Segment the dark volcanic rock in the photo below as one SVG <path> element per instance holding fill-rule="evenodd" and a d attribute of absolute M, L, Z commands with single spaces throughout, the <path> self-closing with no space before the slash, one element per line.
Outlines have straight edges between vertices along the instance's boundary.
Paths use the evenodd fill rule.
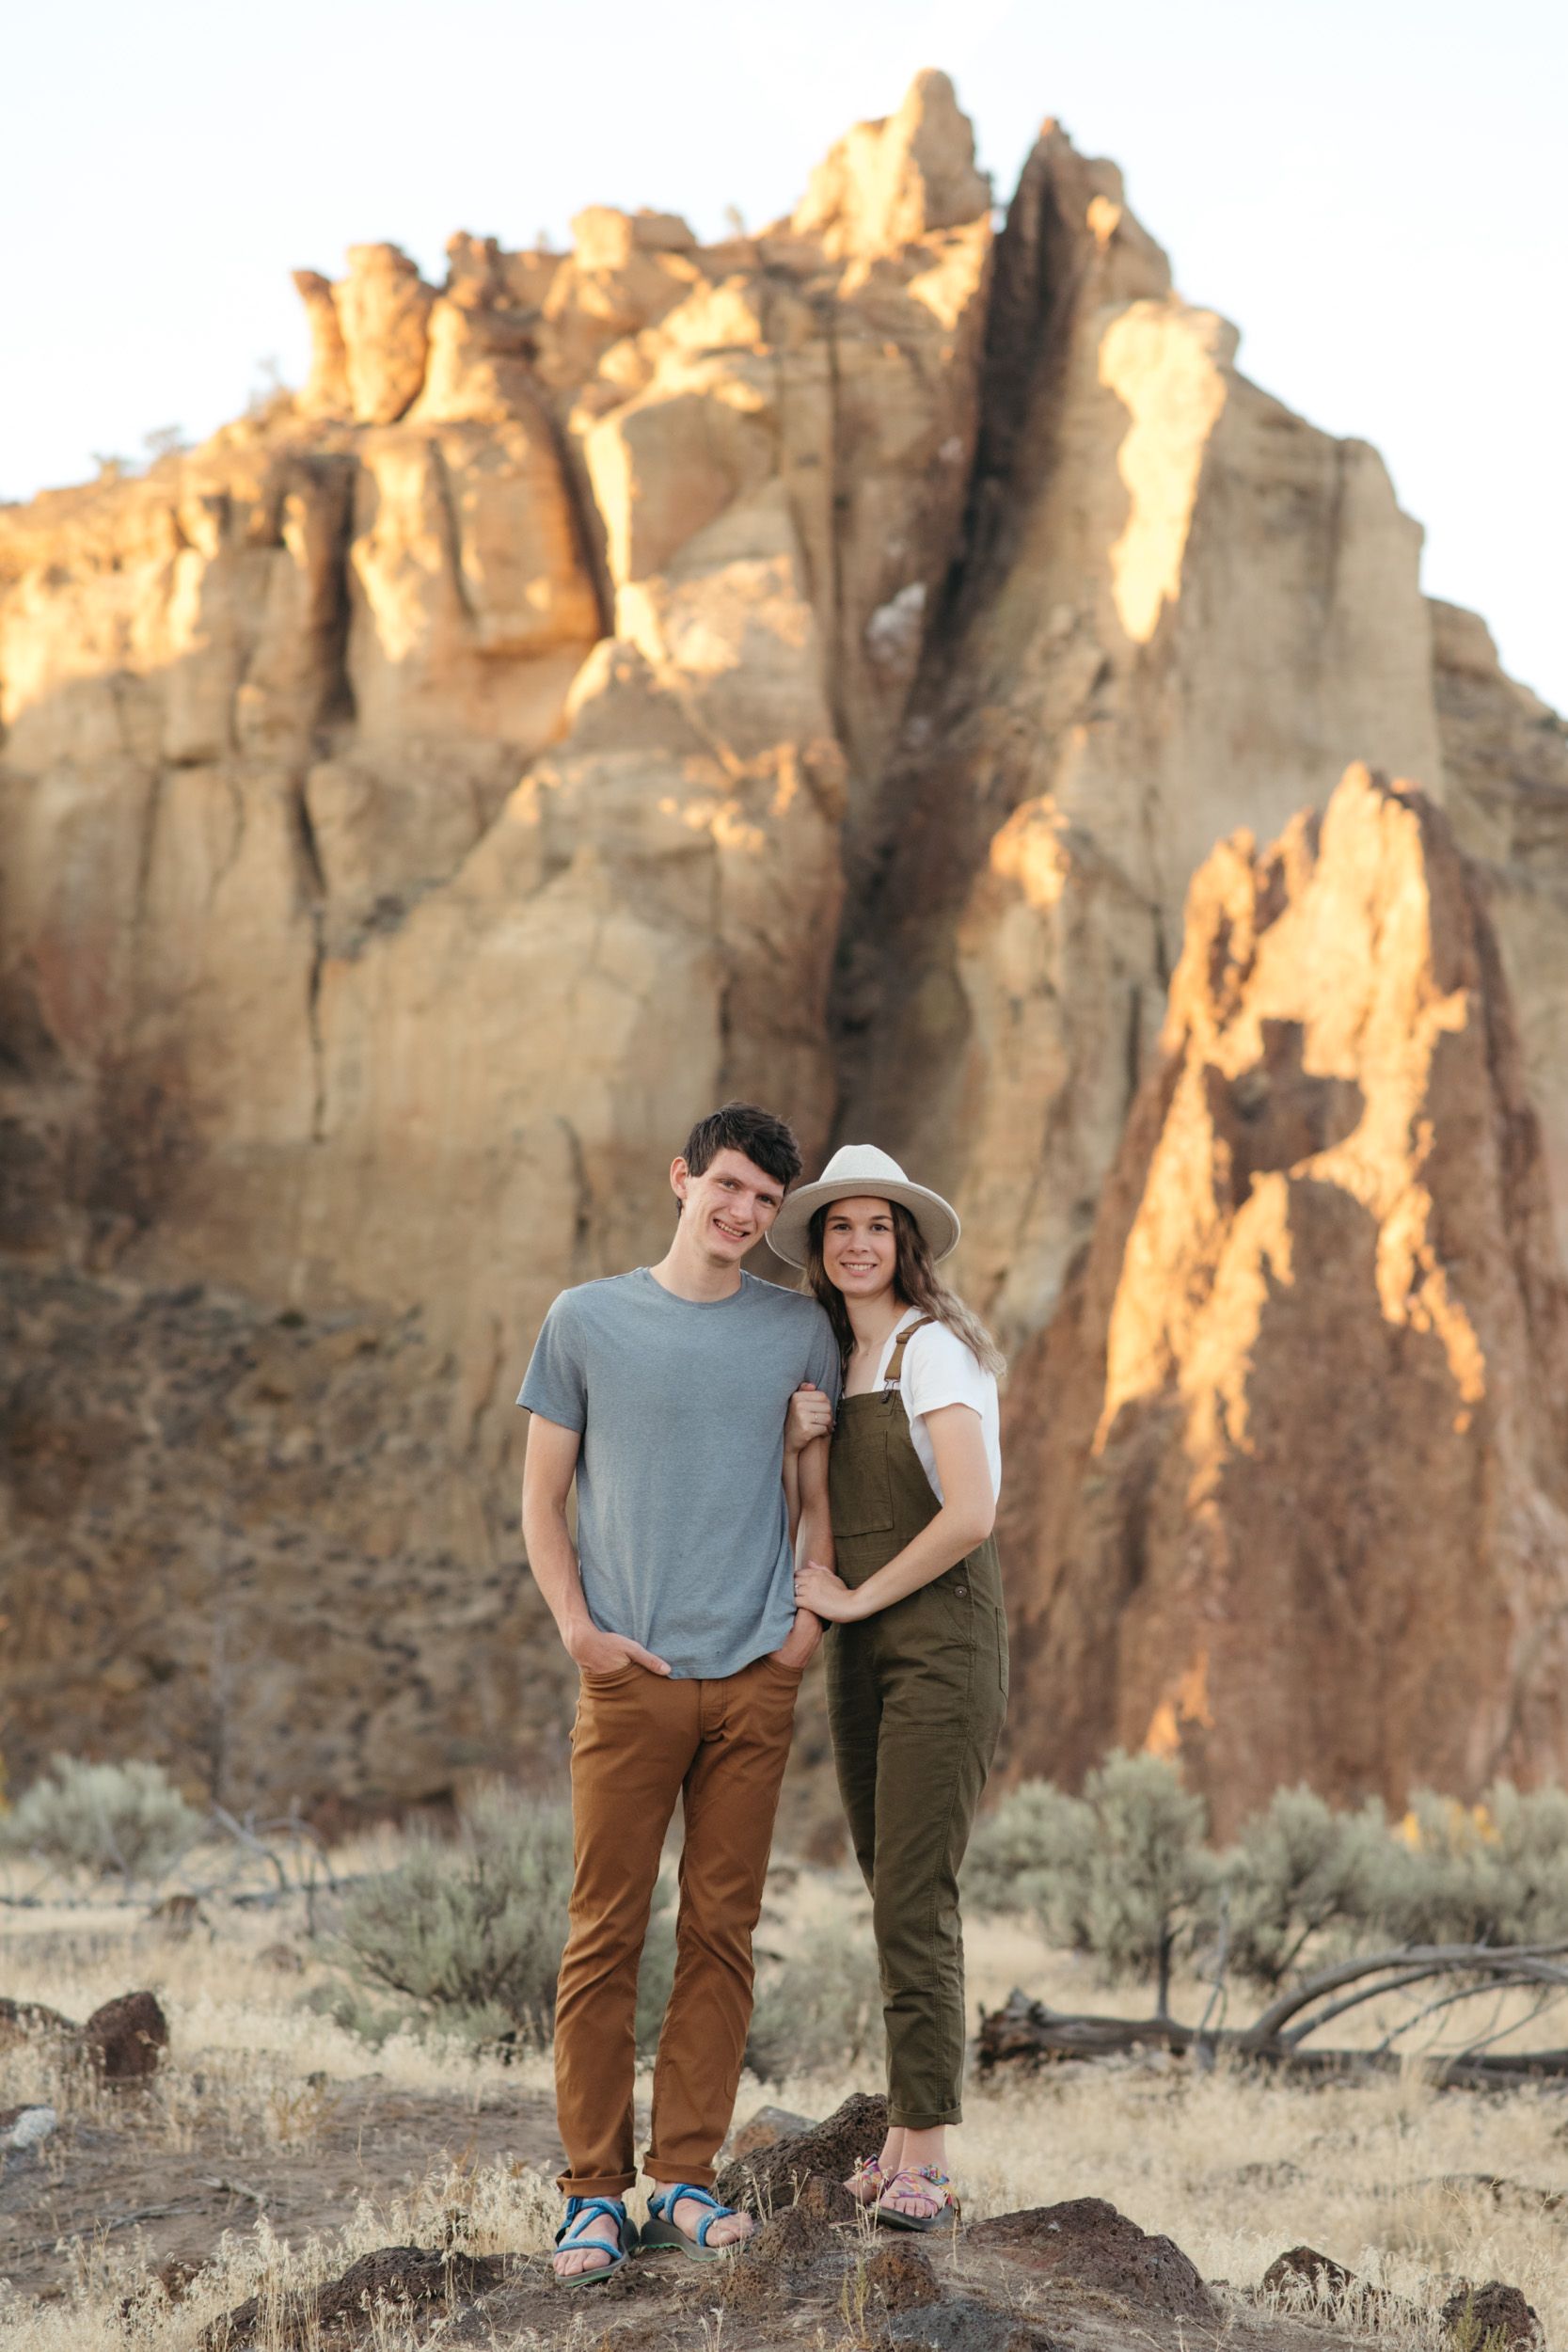
<path fill-rule="evenodd" d="M 373 2250 L 356 2259 L 338 2280 L 287 2298 L 283 2310 L 275 2313 L 270 2298 L 252 2297 L 212 2323 L 198 2341 L 202 2352 L 243 2352 L 264 2340 L 268 2346 L 307 2348 L 345 2346 L 370 2338 L 375 2330 L 377 2306 L 396 2311 L 486 2293 L 502 2282 L 509 2267 L 506 2257 L 482 2257 L 411 2246 L 393 2246 Z"/>
<path fill-rule="evenodd" d="M 166 2019 L 155 1996 L 149 1991 L 137 1991 L 117 1997 L 94 2011 L 80 2030 L 81 2044 L 108 2083 L 122 2083 L 144 2079 L 155 2072 L 169 2040 Z"/>
<path fill-rule="evenodd" d="M 764 2221 L 724 2267 L 722 2292 L 726 2305 L 738 2310 L 761 2310 L 776 2305 L 813 2266 L 834 2249 L 835 2239 L 830 2223 L 800 2203 L 784 2205 Z"/>
<path fill-rule="evenodd" d="M 880 2246 L 864 2265 L 869 2299 L 887 2312 L 899 2312 L 939 2302 L 942 2292 L 929 2260 L 918 2245 L 907 2240 L 892 2240 Z"/>
<path fill-rule="evenodd" d="M 1332 2312 L 1382 2328 L 1419 2327 L 1419 2314 L 1415 2305 L 1387 2290 L 1374 2286 L 1334 2259 L 1305 2244 L 1285 2250 L 1267 2267 L 1260 2283 L 1260 2294 L 1277 2296 L 1293 2308 L 1325 2305 Z"/>
<path fill-rule="evenodd" d="M 1072 2352 L 1070 2348 L 1039 2326 L 970 2296 L 960 2296 L 928 2307 L 890 2314 L 882 2341 L 906 2352 Z"/>
<path fill-rule="evenodd" d="M 1539 2317 L 1518 2287 L 1496 2280 L 1476 2287 L 1463 2286 L 1447 2299 L 1440 2313 L 1445 2329 L 1459 2343 L 1470 2347 L 1501 2338 L 1513 2352 L 1538 2352 L 1545 2340 Z"/>
<path fill-rule="evenodd" d="M 765 2106 L 757 2110 L 735 2132 L 729 2152 L 730 2160 L 738 2160 L 778 2144 L 782 2139 L 798 2137 L 816 2128 L 811 2119 L 773 2106 Z"/>
<path fill-rule="evenodd" d="M 800 2182 L 796 2197 L 796 2208 L 830 2224 L 853 2224 L 862 2209 L 844 2185 L 842 2180 L 821 2172 L 812 2172 Z"/>
<path fill-rule="evenodd" d="M 1306 2245 L 1298 2245 L 1280 2253 L 1265 2271 L 1260 2285 L 1264 2294 L 1283 2294 L 1298 2283 L 1337 2302 L 1354 2295 L 1358 2282 L 1355 2274 L 1333 2259 Z"/>
<path fill-rule="evenodd" d="M 1082 2199 L 997 2217 L 974 2225 L 967 2233 L 970 2244 L 993 2246 L 1066 2283 L 1104 2291 L 1131 2304 L 1180 2317 L 1212 2321 L 1216 2309 L 1202 2280 L 1188 2257 L 1168 2238 L 1145 2233 L 1104 2200 Z"/>
<path fill-rule="evenodd" d="M 818 2173 L 842 2184 L 862 2157 L 875 2155 L 887 2133 L 886 2101 L 880 2094 L 853 2094 L 822 2123 L 726 2164 L 719 2173 L 715 2193 L 726 2205 L 761 2214 L 794 2201 L 810 2174 Z"/>

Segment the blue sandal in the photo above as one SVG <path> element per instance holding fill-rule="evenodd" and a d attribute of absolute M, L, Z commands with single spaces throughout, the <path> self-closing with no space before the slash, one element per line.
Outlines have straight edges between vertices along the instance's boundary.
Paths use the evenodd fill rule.
<path fill-rule="evenodd" d="M 564 2220 L 554 2235 L 558 2249 L 594 2249 L 605 2251 L 610 2258 L 606 2264 L 565 2275 L 556 2272 L 557 2283 L 567 2288 L 578 2288 L 604 2282 L 638 2248 L 640 2235 L 637 2226 L 630 2221 L 623 2200 L 601 2197 L 570 2197 Z M 614 2232 L 614 2242 L 605 2235 L 571 2234 L 578 2222 L 601 2217 L 607 2217 Z"/>
<path fill-rule="evenodd" d="M 720 2261 L 736 2251 L 738 2243 L 709 2247 L 707 2235 L 716 2219 L 733 2217 L 735 2210 L 722 2205 L 706 2190 L 697 2186 L 678 2184 L 668 2186 L 649 2197 L 649 2218 L 640 2231 L 640 2244 L 643 2250 L 663 2247 L 676 2247 L 690 2259 L 705 2262 Z M 697 2226 L 695 2241 L 677 2226 L 673 2218 L 675 2205 L 681 2199 L 690 2199 L 709 2208 Z"/>

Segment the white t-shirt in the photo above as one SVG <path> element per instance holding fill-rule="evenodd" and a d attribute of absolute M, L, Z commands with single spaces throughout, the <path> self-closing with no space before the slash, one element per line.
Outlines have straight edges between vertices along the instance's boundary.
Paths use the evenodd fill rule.
<path fill-rule="evenodd" d="M 939 1502 L 944 1500 L 924 1416 L 957 1403 L 970 1406 L 979 1415 L 994 1497 L 1001 1492 L 1000 1413 L 996 1377 L 982 1367 L 967 1344 L 945 1325 L 934 1321 L 914 1334 L 905 1350 L 899 1386 L 914 1449 Z M 921 1312 L 912 1307 L 892 1332 L 878 1366 L 875 1390 L 881 1389 L 898 1333 Z"/>

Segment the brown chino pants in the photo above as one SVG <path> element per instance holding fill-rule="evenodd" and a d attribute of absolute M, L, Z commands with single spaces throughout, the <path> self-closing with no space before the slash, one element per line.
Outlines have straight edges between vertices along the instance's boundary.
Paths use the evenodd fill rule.
<path fill-rule="evenodd" d="M 665 1678 L 632 1663 L 609 1676 L 583 1676 L 571 1743 L 575 1866 L 568 1936 L 559 1980 L 554 2027 L 558 2122 L 568 2162 L 559 2185 L 569 2194 L 620 2196 L 636 2182 L 633 2106 L 637 1975 L 664 1839 L 677 1799 L 684 1799 L 685 1843 L 679 1871 L 676 1972 L 657 2053 L 647 2170 L 656 2180 L 712 2186 L 717 2152 L 729 2127 L 752 2010 L 752 1947 L 800 1676 L 764 1658 L 722 1680 Z"/>

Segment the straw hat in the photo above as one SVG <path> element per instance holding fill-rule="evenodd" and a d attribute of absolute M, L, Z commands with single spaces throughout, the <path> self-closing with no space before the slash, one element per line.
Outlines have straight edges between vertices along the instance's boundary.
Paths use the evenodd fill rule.
<path fill-rule="evenodd" d="M 881 1198 L 900 1203 L 912 1215 L 930 1249 L 933 1261 L 944 1259 L 958 1244 L 961 1229 L 958 1214 L 941 1195 L 910 1181 L 893 1157 L 869 1145 L 845 1146 L 835 1152 L 818 1180 L 789 1192 L 766 1237 L 770 1248 L 786 1262 L 800 1268 L 806 1264 L 811 1217 L 818 1208 L 834 1200 L 861 1197 Z"/>

